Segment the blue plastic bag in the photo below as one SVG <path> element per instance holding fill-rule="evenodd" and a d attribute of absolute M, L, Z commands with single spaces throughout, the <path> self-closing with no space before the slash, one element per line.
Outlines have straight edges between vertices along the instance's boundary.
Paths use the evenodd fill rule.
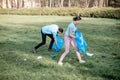
<path fill-rule="evenodd" d="M 76 44 L 79 51 L 85 53 L 87 53 L 86 47 L 87 49 L 87 44 L 84 38 L 83 37 L 82 33 L 81 32 L 77 30 L 75 34 L 76 35 L 76 39 L 74 40 L 76 40 Z"/>
<path fill-rule="evenodd" d="M 53 44 L 52 49 L 53 49 L 58 52 L 59 51 L 61 50 L 64 44 L 64 40 L 58 35 L 56 35 L 57 42 L 58 46 L 58 48 L 57 48 L 55 43 Z"/>

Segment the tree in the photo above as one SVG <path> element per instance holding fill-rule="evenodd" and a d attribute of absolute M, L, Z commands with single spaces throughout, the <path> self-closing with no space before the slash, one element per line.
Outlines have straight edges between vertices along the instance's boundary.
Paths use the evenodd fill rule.
<path fill-rule="evenodd" d="M 48 0 L 45 0 L 45 4 L 47 8 L 48 6 Z"/>
<path fill-rule="evenodd" d="M 52 5 L 52 0 L 50 0 L 50 9 Z"/>
<path fill-rule="evenodd" d="M 71 7 L 71 0 L 68 1 L 68 6 Z"/>
<path fill-rule="evenodd" d="M 0 0 L 0 8 L 2 8 L 2 0 Z"/>
<path fill-rule="evenodd" d="M 24 0 L 22 0 L 22 8 L 24 8 Z"/>
<path fill-rule="evenodd" d="M 61 0 L 61 7 L 63 7 L 63 4 L 64 0 Z"/>
<path fill-rule="evenodd" d="M 110 7 L 108 6 L 116 7 L 120 7 L 120 0 L 0 0 L 0 8 L 25 8 L 23 7 L 29 8 L 27 7 L 31 8 L 34 7 L 32 8 L 41 7 L 77 7 L 84 8 L 99 7 Z"/>

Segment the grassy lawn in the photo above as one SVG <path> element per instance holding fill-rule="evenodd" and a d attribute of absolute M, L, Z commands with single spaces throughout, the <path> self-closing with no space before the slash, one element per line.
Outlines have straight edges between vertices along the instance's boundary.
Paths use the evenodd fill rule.
<path fill-rule="evenodd" d="M 0 15 L 0 80 L 120 80 L 120 20 L 111 19 L 99 18 L 83 18 L 78 28 L 83 34 L 88 44 L 88 51 L 95 54 L 94 55 L 93 57 L 89 57 L 81 53 L 83 55 L 82 58 L 87 62 L 83 64 L 80 64 L 77 60 L 73 47 L 71 47 L 69 55 L 63 60 L 64 64 L 62 67 L 57 65 L 57 62 L 60 56 L 64 51 L 64 47 L 60 52 L 48 52 L 47 49 L 49 45 L 49 38 L 47 38 L 47 44 L 38 49 L 37 53 L 32 55 L 31 51 L 33 47 L 41 41 L 41 37 L 40 30 L 43 25 L 55 23 L 64 28 L 64 32 L 66 29 L 68 24 L 72 21 L 72 17 L 68 16 L 28 16 L 8 15 Z M 50 54 L 54 54 L 57 56 L 53 59 L 50 58 Z M 43 58 L 39 60 L 36 59 L 36 58 L 41 55 Z M 59 36 L 63 37 L 64 33 Z"/>

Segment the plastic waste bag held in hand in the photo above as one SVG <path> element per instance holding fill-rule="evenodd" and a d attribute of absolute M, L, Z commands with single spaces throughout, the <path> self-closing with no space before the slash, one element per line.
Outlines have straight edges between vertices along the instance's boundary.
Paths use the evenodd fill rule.
<path fill-rule="evenodd" d="M 81 32 L 77 30 L 75 33 L 76 34 L 76 38 L 75 41 L 76 39 L 76 44 L 79 51 L 85 53 L 87 53 L 86 47 L 87 49 L 87 44 L 84 38 L 83 37 L 83 36 Z"/>
<path fill-rule="evenodd" d="M 56 35 L 56 36 L 58 47 L 57 47 L 55 43 L 53 44 L 52 49 L 53 49 L 58 52 L 59 51 L 61 50 L 64 44 L 64 40 L 58 35 Z"/>

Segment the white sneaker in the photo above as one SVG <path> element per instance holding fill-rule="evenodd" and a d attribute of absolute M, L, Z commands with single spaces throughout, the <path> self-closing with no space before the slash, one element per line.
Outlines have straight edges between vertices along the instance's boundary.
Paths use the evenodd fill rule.
<path fill-rule="evenodd" d="M 93 56 L 95 54 L 87 53 L 85 54 L 88 56 Z"/>
<path fill-rule="evenodd" d="M 58 62 L 58 65 L 62 66 L 64 64 L 62 62 Z"/>
<path fill-rule="evenodd" d="M 85 63 L 85 61 L 83 60 L 78 61 L 81 63 Z"/>

